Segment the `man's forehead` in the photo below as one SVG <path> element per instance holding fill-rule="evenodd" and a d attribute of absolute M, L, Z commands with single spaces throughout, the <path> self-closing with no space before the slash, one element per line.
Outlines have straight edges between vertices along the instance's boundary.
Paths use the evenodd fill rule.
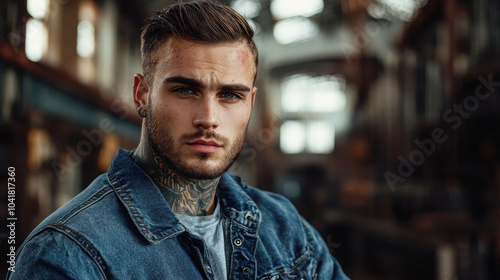
<path fill-rule="evenodd" d="M 255 60 L 252 51 L 246 42 L 242 41 L 223 43 L 202 43 L 189 41 L 173 36 L 161 43 L 156 52 L 156 58 L 157 70 L 166 67 L 182 68 L 183 66 L 192 67 L 193 60 L 201 63 L 210 61 L 215 64 L 220 65 L 244 66 L 245 72 L 251 71 L 251 75 L 255 76 L 256 70 Z"/>
<path fill-rule="evenodd" d="M 181 58 L 181 56 L 186 56 L 191 57 L 195 55 L 215 55 L 216 52 L 212 52 L 209 50 L 221 49 L 221 48 L 226 50 L 222 52 L 217 53 L 221 58 L 228 55 L 233 55 L 233 59 L 238 59 L 240 63 L 244 63 L 247 61 L 254 63 L 255 60 L 250 47 L 246 42 L 242 41 L 223 43 L 206 43 L 189 41 L 173 36 L 161 43 L 156 52 L 156 60 L 165 62 L 170 59 Z"/>

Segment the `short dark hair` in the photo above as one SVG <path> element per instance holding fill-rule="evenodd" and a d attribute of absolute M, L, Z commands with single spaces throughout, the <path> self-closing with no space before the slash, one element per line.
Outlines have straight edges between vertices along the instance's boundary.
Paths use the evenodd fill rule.
<path fill-rule="evenodd" d="M 253 39 L 254 32 L 244 17 L 230 7 L 215 3 L 200 1 L 194 1 L 185 3 L 181 2 L 166 7 L 153 13 L 146 21 L 141 33 L 141 46 L 142 66 L 144 75 L 151 87 L 157 62 L 156 56 L 156 52 L 161 43 L 170 37 L 175 36 L 188 41 L 204 43 L 223 43 L 242 42 L 247 43 L 254 57 L 255 63 L 255 78 L 257 74 L 258 62 L 258 51 L 255 43 Z"/>

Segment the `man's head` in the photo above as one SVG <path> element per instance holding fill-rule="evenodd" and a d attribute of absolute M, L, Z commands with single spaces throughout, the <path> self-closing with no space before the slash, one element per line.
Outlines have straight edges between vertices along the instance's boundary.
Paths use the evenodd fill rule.
<path fill-rule="evenodd" d="M 225 43 L 242 42 L 248 45 L 254 57 L 255 65 L 255 74 L 254 81 L 257 74 L 258 62 L 258 51 L 255 43 L 253 39 L 254 32 L 245 19 L 232 8 L 218 4 L 194 1 L 186 3 L 177 3 L 155 12 L 152 16 L 148 18 L 143 28 L 141 36 L 141 49 L 143 73 L 149 83 L 152 85 L 153 78 L 157 62 L 156 52 L 163 41 L 173 36 L 178 37 L 187 41 L 210 44 Z"/>
<path fill-rule="evenodd" d="M 232 9 L 214 4 L 194 2 L 183 4 L 177 4 L 156 13 L 148 22 L 143 32 L 142 43 L 145 77 L 139 74 L 134 78 L 134 100 L 136 107 L 144 109 L 143 133 L 140 145 L 146 145 L 160 159 L 157 163 L 189 178 L 204 179 L 216 178 L 226 171 L 238 155 L 243 146 L 256 92 L 254 85 L 257 66 L 257 51 L 251 37 L 253 33 L 245 20 Z"/>

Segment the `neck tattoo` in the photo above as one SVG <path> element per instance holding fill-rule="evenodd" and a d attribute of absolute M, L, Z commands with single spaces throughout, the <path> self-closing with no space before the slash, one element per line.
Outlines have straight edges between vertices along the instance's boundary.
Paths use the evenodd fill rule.
<path fill-rule="evenodd" d="M 213 213 L 216 204 L 215 195 L 218 183 L 221 178 L 203 180 L 187 178 L 179 174 L 167 167 L 162 157 L 150 149 L 138 147 L 132 157 L 135 163 L 139 165 L 152 179 L 157 186 L 171 208 L 175 213 L 180 214 L 194 216 L 200 216 L 209 215 Z"/>

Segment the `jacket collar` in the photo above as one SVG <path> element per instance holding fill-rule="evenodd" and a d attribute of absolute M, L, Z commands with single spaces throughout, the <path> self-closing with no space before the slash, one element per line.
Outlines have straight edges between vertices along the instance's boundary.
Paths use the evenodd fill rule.
<path fill-rule="evenodd" d="M 176 236 L 185 231 L 185 227 L 181 224 L 168 204 L 152 180 L 139 166 L 135 164 L 131 158 L 133 151 L 120 150 L 108 170 L 107 175 L 110 183 L 121 202 L 126 209 L 132 221 L 139 231 L 149 242 L 154 243 Z M 257 232 L 260 221 L 260 212 L 257 206 L 242 188 L 242 183 L 240 179 L 226 173 L 224 173 L 219 183 L 217 192 L 219 197 L 222 214 L 228 219 L 232 220 L 252 232 Z"/>
<path fill-rule="evenodd" d="M 249 188 L 239 177 L 233 176 L 228 173 L 224 173 L 222 176 L 218 186 L 217 192 L 222 209 L 223 215 L 228 219 L 238 224 L 255 234 L 257 233 L 261 218 L 260 210 L 257 205 L 244 190 L 245 188 Z"/>

